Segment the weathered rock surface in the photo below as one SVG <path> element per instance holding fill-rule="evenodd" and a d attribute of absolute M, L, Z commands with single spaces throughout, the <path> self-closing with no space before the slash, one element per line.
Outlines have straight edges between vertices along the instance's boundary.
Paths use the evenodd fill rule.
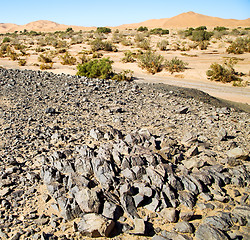
<path fill-rule="evenodd" d="M 80 239 L 82 235 L 90 237 L 107 237 L 120 235 L 125 238 L 151 236 L 155 239 L 247 239 L 250 218 L 249 201 L 249 181 L 250 121 L 249 114 L 228 108 L 216 107 L 185 95 L 183 89 L 160 85 L 140 84 L 93 79 L 68 75 L 26 70 L 25 71 L 0 69 L 0 230 L 0 237 L 11 239 Z"/>

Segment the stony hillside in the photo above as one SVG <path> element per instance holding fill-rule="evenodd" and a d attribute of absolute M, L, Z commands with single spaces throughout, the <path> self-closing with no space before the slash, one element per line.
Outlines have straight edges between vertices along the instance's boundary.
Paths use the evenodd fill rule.
<path fill-rule="evenodd" d="M 155 84 L 141 84 L 92 79 L 64 74 L 58 75 L 40 71 L 0 69 L 0 137 L 0 184 L 0 238 L 6 239 L 84 239 L 96 237 L 120 239 L 195 239 L 199 240 L 224 239 L 249 239 L 248 229 L 250 220 L 249 193 L 249 167 L 250 135 L 249 114 L 225 106 L 218 100 L 197 94 L 199 98 L 188 96 L 182 89 Z"/>

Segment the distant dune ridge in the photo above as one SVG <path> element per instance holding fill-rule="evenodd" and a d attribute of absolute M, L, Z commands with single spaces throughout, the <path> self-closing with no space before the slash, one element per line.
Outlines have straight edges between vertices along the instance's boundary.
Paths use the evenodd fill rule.
<path fill-rule="evenodd" d="M 176 16 L 170 18 L 154 19 L 148 20 L 143 22 L 130 24 L 125 24 L 111 28 L 117 29 L 136 28 L 140 26 L 145 26 L 149 28 L 183 28 L 203 26 L 212 27 L 220 26 L 231 27 L 231 28 L 236 27 L 250 27 L 250 18 L 243 20 L 230 19 L 226 19 L 215 17 L 208 16 L 196 13 L 191 11 L 189 12 L 183 13 Z M 33 30 L 34 31 L 50 32 L 59 31 L 64 31 L 71 26 L 75 31 L 84 30 L 91 30 L 97 27 L 88 27 L 59 24 L 58 23 L 46 20 L 38 20 L 40 21 L 35 21 L 24 25 L 20 25 L 9 23 L 0 23 L 0 33 L 4 33 L 18 31 L 22 31 L 25 29 L 29 31 Z"/>

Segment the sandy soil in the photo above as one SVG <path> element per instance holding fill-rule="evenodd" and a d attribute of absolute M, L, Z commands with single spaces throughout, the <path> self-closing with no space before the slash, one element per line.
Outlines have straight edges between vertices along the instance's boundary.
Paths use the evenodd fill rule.
<path fill-rule="evenodd" d="M 232 84 L 225 84 L 217 82 L 213 82 L 207 79 L 206 72 L 211 64 L 215 62 L 222 64 L 227 59 L 231 57 L 237 58 L 238 62 L 235 66 L 236 71 L 242 72 L 246 75 L 242 78 L 246 81 L 250 81 L 249 71 L 250 61 L 250 53 L 246 53 L 238 55 L 226 53 L 226 48 L 230 45 L 227 41 L 229 36 L 222 40 L 214 39 L 211 40 L 207 50 L 192 49 L 189 51 L 174 50 L 173 45 L 177 43 L 181 46 L 184 46 L 192 42 L 186 39 L 181 39 L 176 33 L 176 31 L 171 31 L 169 35 L 159 37 L 161 36 L 150 35 L 150 40 L 151 48 L 157 50 L 157 53 L 162 55 L 166 61 L 176 57 L 188 63 L 187 69 L 184 72 L 172 74 L 164 70 L 154 75 L 148 73 L 140 68 L 137 63 L 124 63 L 120 61 L 124 56 L 124 52 L 128 50 L 134 52 L 138 52 L 139 48 L 135 47 L 135 45 L 129 46 L 124 46 L 120 44 L 116 44 L 118 51 L 116 52 L 107 52 L 101 51 L 104 57 L 109 57 L 113 62 L 113 69 L 117 72 L 127 69 L 133 70 L 137 82 L 162 83 L 184 87 L 199 89 L 213 96 L 232 101 L 250 104 L 250 86 L 244 87 L 233 87 Z M 37 46 L 36 43 L 30 46 L 28 51 L 29 55 L 25 57 L 27 61 L 26 66 L 18 66 L 18 61 L 13 61 L 8 58 L 0 58 L 0 66 L 7 68 L 13 68 L 39 70 L 39 66 L 34 66 L 34 63 L 39 64 L 38 59 L 39 54 L 35 50 Z M 56 73 L 77 74 L 76 65 L 72 66 L 62 65 L 58 54 L 53 57 L 53 69 L 47 70 Z M 80 44 L 71 45 L 68 50 L 69 53 L 77 58 L 78 62 L 80 57 L 79 53 L 83 50 L 90 50 L 90 46 L 86 43 Z M 168 51 L 159 51 L 156 47 L 157 43 L 165 38 L 169 43 Z M 51 51 L 55 51 L 55 47 L 47 46 Z M 107 40 L 112 40 L 112 34 L 109 34 Z M 18 41 L 23 41 L 26 45 L 29 43 L 26 39 Z M 127 39 L 133 41 L 133 36 L 128 36 Z M 66 41 L 71 42 L 68 38 Z"/>

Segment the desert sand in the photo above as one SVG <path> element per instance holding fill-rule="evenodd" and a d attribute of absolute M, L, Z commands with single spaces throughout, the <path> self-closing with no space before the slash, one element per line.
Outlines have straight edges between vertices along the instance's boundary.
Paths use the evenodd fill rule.
<path fill-rule="evenodd" d="M 242 20 L 224 19 L 207 16 L 192 12 L 187 12 L 171 18 L 149 20 L 144 22 L 133 24 L 129 24 L 113 27 L 113 29 L 119 29 L 120 33 L 125 35 L 128 40 L 134 42 L 134 36 L 138 33 L 134 30 L 122 30 L 129 28 L 136 28 L 140 26 L 146 26 L 149 28 L 154 28 L 158 27 L 170 29 L 170 34 L 161 36 L 153 35 L 146 37 L 150 42 L 150 47 L 167 60 L 177 57 L 188 64 L 187 68 L 184 72 L 172 74 L 164 70 L 154 75 L 148 73 L 140 68 L 137 62 L 131 63 L 124 63 L 120 60 L 124 57 L 124 52 L 128 50 L 135 52 L 142 50 L 135 45 L 129 46 L 124 46 L 120 43 L 115 45 L 119 51 L 115 52 L 99 51 L 105 57 L 109 57 L 113 62 L 113 69 L 117 72 L 127 69 L 133 70 L 136 81 L 153 82 L 160 82 L 168 84 L 198 89 L 208 93 L 213 96 L 233 101 L 250 104 L 250 87 L 232 87 L 232 84 L 224 84 L 207 80 L 206 72 L 211 64 L 215 62 L 222 64 L 227 59 L 233 57 L 239 60 L 235 67 L 236 70 L 245 74 L 243 77 L 244 81 L 249 81 L 250 54 L 246 53 L 238 55 L 226 53 L 226 49 L 232 41 L 236 39 L 236 36 L 225 36 L 220 39 L 212 38 L 207 50 L 192 49 L 186 52 L 181 49 L 175 50 L 176 45 L 183 49 L 193 42 L 187 39 L 182 39 L 178 34 L 178 29 L 193 27 L 204 25 L 211 28 L 217 26 L 223 26 L 233 28 L 239 26 L 250 26 L 250 19 Z M 95 30 L 95 27 L 85 27 L 64 25 L 49 21 L 43 20 L 29 23 L 25 25 L 7 24 L 0 24 L 0 31 L 2 33 L 27 30 L 47 32 L 64 31 L 71 26 L 76 31 L 82 30 L 84 34 L 86 31 Z M 13 61 L 8 58 L 0 58 L 0 66 L 8 68 L 13 68 L 39 70 L 39 66 L 33 64 L 38 62 L 39 53 L 34 50 L 39 46 L 38 41 L 40 37 L 34 38 L 34 41 L 26 39 L 20 36 L 15 40 L 28 45 L 28 55 L 24 57 L 28 63 L 24 66 L 19 66 L 17 61 Z M 71 39 L 64 39 L 69 45 L 68 52 L 79 61 L 81 51 L 86 51 L 90 50 L 89 42 L 94 39 L 88 39 L 88 32 L 82 37 L 85 39 L 83 43 L 71 44 Z M 53 68 L 48 70 L 55 73 L 61 73 L 76 74 L 76 64 L 72 66 L 61 64 L 60 54 L 53 56 Z M 167 51 L 161 51 L 155 46 L 162 40 L 167 40 L 169 44 Z M 56 51 L 55 47 L 47 46 L 45 51 L 50 52 Z M 111 41 L 113 37 L 112 33 L 103 37 Z M 3 37 L 0 37 L 0 42 L 2 42 Z"/>

